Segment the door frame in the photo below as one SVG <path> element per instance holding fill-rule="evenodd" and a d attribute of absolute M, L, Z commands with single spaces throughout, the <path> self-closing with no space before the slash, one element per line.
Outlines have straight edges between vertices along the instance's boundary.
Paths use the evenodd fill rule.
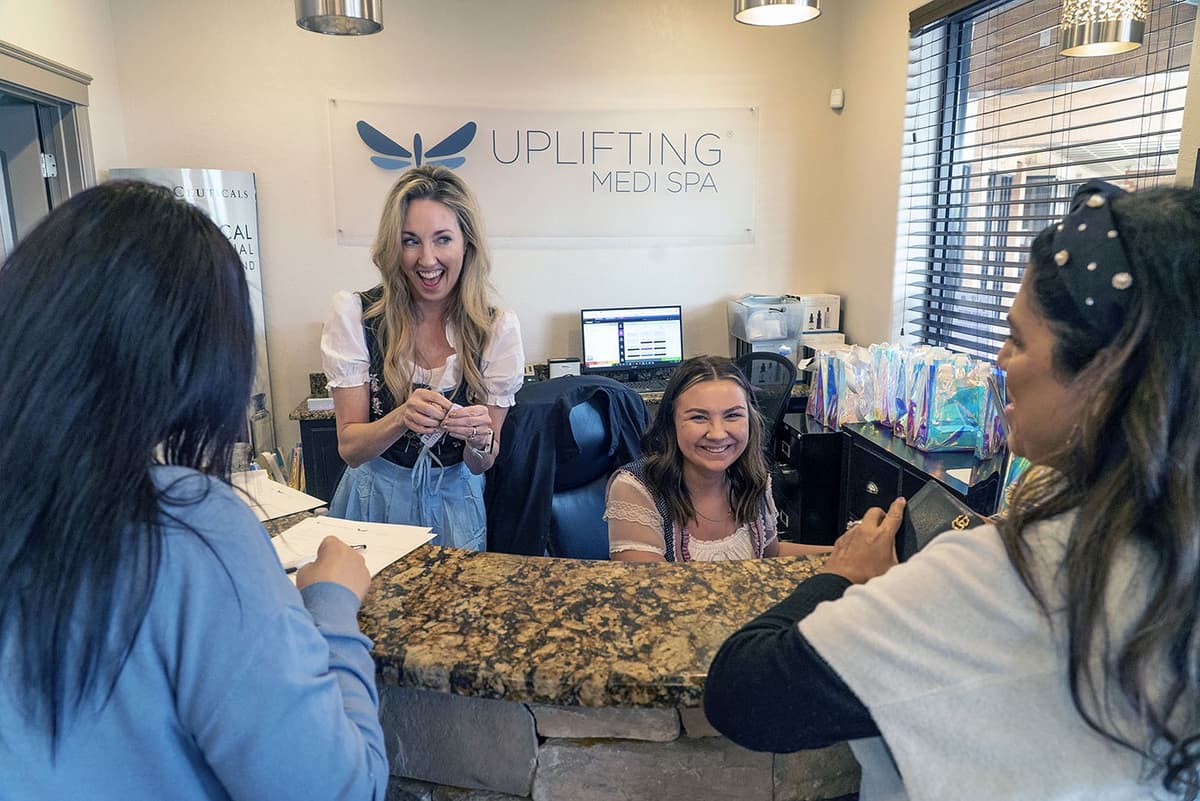
<path fill-rule="evenodd" d="M 51 209 L 96 182 L 88 113 L 88 87 L 93 80 L 91 76 L 0 40 L 0 91 L 37 104 L 43 151 L 53 156 L 58 166 L 58 176 L 47 180 Z"/>

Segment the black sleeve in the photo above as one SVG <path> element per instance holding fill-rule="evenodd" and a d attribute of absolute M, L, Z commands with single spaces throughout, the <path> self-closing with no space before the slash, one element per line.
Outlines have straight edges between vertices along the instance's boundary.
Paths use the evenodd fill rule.
<path fill-rule="evenodd" d="M 789 597 L 743 627 L 724 642 L 709 668 L 704 697 L 705 714 L 712 725 L 735 743 L 752 750 L 782 753 L 821 747 L 848 740 L 879 735 L 879 731 L 868 710 L 800 633 L 797 623 L 823 601 L 840 598 L 851 582 L 835 574 L 819 574 L 804 581 Z"/>

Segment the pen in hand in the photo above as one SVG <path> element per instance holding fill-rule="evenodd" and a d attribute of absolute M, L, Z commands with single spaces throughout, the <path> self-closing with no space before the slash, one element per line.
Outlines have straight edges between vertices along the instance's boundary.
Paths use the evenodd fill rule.
<path fill-rule="evenodd" d="M 285 567 L 286 574 L 294 574 L 302 567 L 310 563 L 315 560 L 315 556 L 306 556 L 298 559 Z M 354 550 L 365 551 L 367 547 L 366 544 L 355 544 L 348 547 Z"/>

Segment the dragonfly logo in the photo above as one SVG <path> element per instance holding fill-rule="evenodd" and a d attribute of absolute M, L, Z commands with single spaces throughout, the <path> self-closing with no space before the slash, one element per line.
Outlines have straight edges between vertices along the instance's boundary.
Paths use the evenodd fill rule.
<path fill-rule="evenodd" d="M 377 166 L 386 170 L 395 170 L 424 164 L 439 165 L 454 169 L 464 164 L 467 158 L 458 155 L 471 144 L 476 134 L 477 126 L 474 121 L 469 121 L 424 152 L 422 138 L 419 133 L 414 134 L 411 151 L 363 120 L 359 120 L 356 125 L 359 136 L 366 145 L 377 154 L 369 159 Z"/>

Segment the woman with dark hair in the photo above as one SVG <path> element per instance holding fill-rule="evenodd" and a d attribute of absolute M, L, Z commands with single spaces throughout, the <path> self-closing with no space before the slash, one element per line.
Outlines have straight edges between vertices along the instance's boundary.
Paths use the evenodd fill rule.
<path fill-rule="evenodd" d="M 750 402 L 751 389 L 735 363 L 724 357 L 702 356 L 685 360 L 672 374 L 655 417 L 642 439 L 643 456 L 614 473 L 607 487 L 605 518 L 608 522 L 611 559 L 626 561 L 708 561 L 829 552 L 827 548 L 780 542 L 777 535 L 776 514 L 762 442 L 764 437 L 762 420 Z"/>
<path fill-rule="evenodd" d="M 523 381 L 524 358 L 517 316 L 496 308 L 490 296 L 490 257 L 476 198 L 458 175 L 442 166 L 421 166 L 402 173 L 387 196 L 372 256 L 383 283 L 362 293 L 337 292 L 321 340 L 323 363 L 334 401 L 340 455 L 349 465 L 331 501 L 330 514 L 349 519 L 428 526 L 435 531 L 434 544 L 480 550 L 486 547 L 486 518 L 483 502 L 483 474 L 495 464 L 503 422 Z"/>
<path fill-rule="evenodd" d="M 323 542 L 317 559 L 289 582 L 260 522 L 227 484 L 231 446 L 244 426 L 254 362 L 253 326 L 243 269 L 235 251 L 210 219 L 160 186 L 114 181 L 83 192 L 57 208 L 21 241 L 0 271 L 0 370 L 8 379 L 0 406 L 0 462 L 9 471 L 0 486 L 5 522 L 0 544 L 0 791 L 5 798 L 180 799 L 280 798 L 383 799 L 387 775 L 370 644 L 358 630 L 356 614 L 370 579 L 361 555 L 333 537 Z"/>
<path fill-rule="evenodd" d="M 1017 488 L 1007 520 L 964 532 L 946 532 L 901 566 L 893 549 L 904 501 L 876 510 L 841 537 L 821 573 L 726 641 L 710 668 L 704 704 L 710 721 L 737 742 L 759 750 L 790 751 L 850 739 L 863 768 L 863 798 L 1064 799 L 1197 799 L 1200 782 L 1200 416 L 1200 191 L 1162 188 L 1127 194 L 1095 180 L 1080 187 L 1063 222 L 1040 233 L 1009 315 L 1010 332 L 997 361 L 1007 371 L 1011 450 L 1037 465 Z"/>

